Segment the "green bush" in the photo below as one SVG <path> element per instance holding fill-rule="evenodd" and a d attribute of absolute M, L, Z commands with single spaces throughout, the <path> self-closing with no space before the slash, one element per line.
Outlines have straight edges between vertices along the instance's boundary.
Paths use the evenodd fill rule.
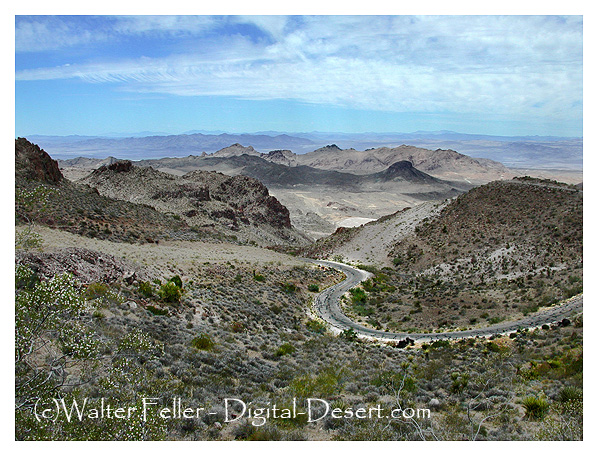
<path fill-rule="evenodd" d="M 355 305 L 362 305 L 366 304 L 366 298 L 367 300 L 366 292 L 362 289 L 358 287 L 349 290 L 351 297 L 352 303 Z"/>
<path fill-rule="evenodd" d="M 325 333 L 326 329 L 326 325 L 324 323 L 314 320 L 309 320 L 306 324 L 306 328 L 310 331 L 316 333 L 322 334 Z"/>
<path fill-rule="evenodd" d="M 190 345 L 196 349 L 208 351 L 212 349 L 215 345 L 211 337 L 204 333 L 196 337 L 191 340 Z"/>
<path fill-rule="evenodd" d="M 522 403 L 526 411 L 525 416 L 530 419 L 542 419 L 548 411 L 549 407 L 549 403 L 543 398 L 530 396 L 525 398 Z"/>
<path fill-rule="evenodd" d="M 567 386 L 562 389 L 559 393 L 558 397 L 559 401 L 564 403 L 570 401 L 582 401 L 583 397 L 583 393 L 582 389 L 572 386 Z"/>
<path fill-rule="evenodd" d="M 182 288 L 183 288 L 183 283 L 179 275 L 174 275 L 170 280 L 170 282 L 173 282 L 177 287 Z"/>
<path fill-rule="evenodd" d="M 448 347 L 450 346 L 450 342 L 447 340 L 437 340 L 433 342 L 431 346 L 433 348 L 437 348 Z"/>
<path fill-rule="evenodd" d="M 109 291 L 109 286 L 103 283 L 94 282 L 88 285 L 84 295 L 86 299 L 95 299 L 103 297 Z"/>
<path fill-rule="evenodd" d="M 294 284 L 290 283 L 285 283 L 281 285 L 282 290 L 286 293 L 294 293 L 297 289 L 297 288 Z"/>
<path fill-rule="evenodd" d="M 283 343 L 275 352 L 275 356 L 279 357 L 290 354 L 296 352 L 296 348 L 292 345 L 289 343 Z"/>
<path fill-rule="evenodd" d="M 153 296 L 155 291 L 153 286 L 148 282 L 140 282 L 138 286 L 138 293 L 143 296 L 147 298 L 149 298 Z"/>
<path fill-rule="evenodd" d="M 158 294 L 162 300 L 168 303 L 177 303 L 181 301 L 182 293 L 181 288 L 171 281 L 168 282 L 161 286 L 158 292 Z"/>
<path fill-rule="evenodd" d="M 304 398 L 314 397 L 321 398 L 326 398 L 338 394 L 342 389 L 344 384 L 349 376 L 349 372 L 345 367 L 333 365 L 330 365 L 325 368 L 321 369 L 318 374 L 307 374 L 295 377 L 290 381 L 289 388 L 297 397 Z"/>
<path fill-rule="evenodd" d="M 311 292 L 319 292 L 319 286 L 316 284 L 311 284 L 308 286 L 308 290 Z"/>
<path fill-rule="evenodd" d="M 158 308 L 152 305 L 149 305 L 145 308 L 154 315 L 166 315 L 168 314 L 168 310 Z"/>
<path fill-rule="evenodd" d="M 348 341 L 356 341 L 358 340 L 358 336 L 356 332 L 351 328 L 350 328 L 343 330 L 339 335 L 339 337 Z"/>

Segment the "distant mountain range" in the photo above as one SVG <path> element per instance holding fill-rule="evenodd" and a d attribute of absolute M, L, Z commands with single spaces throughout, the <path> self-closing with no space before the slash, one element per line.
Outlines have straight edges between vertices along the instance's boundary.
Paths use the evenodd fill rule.
<path fill-rule="evenodd" d="M 204 152 L 210 154 L 236 143 L 254 148 L 257 152 L 266 153 L 273 150 L 289 150 L 299 155 L 314 151 L 328 144 L 336 144 L 342 150 L 351 149 L 361 150 L 384 147 L 394 148 L 400 145 L 407 145 L 430 149 L 451 149 L 472 157 L 492 159 L 512 168 L 532 168 L 582 170 L 582 138 L 542 136 L 501 136 L 466 134 L 448 131 L 401 133 L 383 133 L 301 132 L 297 133 L 268 131 L 249 134 L 236 134 L 199 131 L 191 131 L 180 135 L 151 134 L 145 131 L 126 137 L 116 133 L 111 136 L 63 136 L 29 135 L 29 139 L 39 145 L 56 158 L 66 159 L 78 156 L 101 158 L 112 156 L 133 160 L 200 155 Z"/>
<path fill-rule="evenodd" d="M 196 170 L 217 171 L 230 175 L 243 174 L 257 179 L 269 186 L 286 187 L 301 185 L 323 185 L 356 190 L 400 179 L 405 183 L 441 185 L 443 180 L 472 184 L 507 178 L 511 172 L 500 163 L 485 159 L 475 159 L 451 150 L 429 150 L 405 145 L 394 148 L 385 147 L 360 151 L 352 149 L 340 149 L 335 143 L 305 154 L 296 154 L 289 150 L 276 150 L 261 154 L 254 148 L 236 143 L 211 154 L 191 155 L 180 157 L 140 160 L 135 163 L 139 166 L 148 166 L 179 175 Z M 91 169 L 117 160 L 112 157 L 101 159 L 78 158 L 60 161 L 60 166 Z"/>
<path fill-rule="evenodd" d="M 343 150 L 335 145 L 329 145 L 306 154 L 296 154 L 288 150 L 278 150 L 262 153 L 251 147 L 236 143 L 211 154 L 193 155 L 135 161 L 138 169 L 153 169 L 171 176 L 185 178 L 200 172 L 218 172 L 228 176 L 244 175 L 264 183 L 283 204 L 291 210 L 291 220 L 294 225 L 315 238 L 334 231 L 334 224 L 347 223 L 357 218 L 373 219 L 418 202 L 451 198 L 473 187 L 476 182 L 503 178 L 510 173 L 502 164 L 484 159 L 474 159 L 453 151 L 433 151 L 406 146 L 395 148 L 381 148 L 365 151 Z M 99 187 L 90 174 L 95 169 L 110 166 L 116 162 L 116 158 L 94 159 L 80 158 L 59 161 L 59 165 L 69 179 Z M 144 193 L 128 187 L 118 198 L 136 198 Z M 153 179 L 159 175 L 152 174 L 143 179 Z"/>

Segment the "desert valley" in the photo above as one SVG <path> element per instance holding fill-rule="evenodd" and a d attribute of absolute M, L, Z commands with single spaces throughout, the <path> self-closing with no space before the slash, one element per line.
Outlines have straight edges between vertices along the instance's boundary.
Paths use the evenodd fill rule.
<path fill-rule="evenodd" d="M 582 431 L 582 174 L 563 169 L 570 182 L 556 181 L 556 170 L 540 170 L 538 176 L 524 176 L 494 160 L 473 158 L 455 151 L 402 145 L 363 150 L 343 149 L 333 144 L 299 155 L 285 148 L 264 152 L 237 143 L 208 154 L 139 160 L 94 157 L 53 160 L 42 148 L 22 137 L 16 140 L 17 322 L 28 330 L 17 341 L 22 354 L 17 363 L 17 438 L 62 439 L 75 433 L 68 421 L 40 428 L 29 413 L 32 403 L 56 394 L 136 403 L 147 393 L 166 406 L 174 392 L 188 404 L 205 411 L 201 416 L 177 421 L 134 421 L 124 428 L 108 420 L 88 421 L 80 439 L 264 439 L 272 440 L 387 439 L 580 439 Z M 249 416 L 234 421 L 221 404 L 226 397 L 247 398 L 258 404 L 290 405 L 316 396 L 345 411 L 374 406 L 429 411 L 431 416 L 419 421 L 408 418 L 363 421 L 330 417 L 317 421 L 278 418 L 256 426 Z M 364 272 L 363 283 L 342 289 L 345 273 L 335 262 Z M 42 304 L 57 286 L 64 292 L 57 300 L 60 318 L 54 321 Z M 321 304 L 339 308 L 341 323 L 327 318 Z M 340 290 L 340 300 L 321 301 L 326 290 Z M 552 311 L 572 302 L 556 318 Z M 467 332 L 474 337 L 453 337 L 454 332 Z M 376 332 L 401 338 L 376 338 Z"/>

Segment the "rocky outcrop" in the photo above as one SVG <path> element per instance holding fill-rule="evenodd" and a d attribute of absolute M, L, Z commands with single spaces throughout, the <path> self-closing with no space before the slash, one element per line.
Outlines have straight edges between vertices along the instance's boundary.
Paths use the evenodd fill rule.
<path fill-rule="evenodd" d="M 145 280 L 143 272 L 137 271 L 135 266 L 129 263 L 110 255 L 82 248 L 67 248 L 54 252 L 16 252 L 15 264 L 26 266 L 33 270 L 41 280 L 47 280 L 58 274 L 70 273 L 82 283 L 87 284 L 98 282 L 112 283 L 122 279 L 129 280 L 133 278 Z"/>
<path fill-rule="evenodd" d="M 238 143 L 236 143 L 224 148 L 219 150 L 212 154 L 213 157 L 228 157 L 237 156 L 245 154 L 250 155 L 258 156 L 262 155 L 251 146 L 244 147 L 244 146 Z"/>
<path fill-rule="evenodd" d="M 45 151 L 38 146 L 31 143 L 25 138 L 17 138 L 15 141 L 15 169 L 16 179 L 21 178 L 45 183 L 53 185 L 60 184 L 63 179 L 63 175 L 60 171 L 57 161 L 53 160 Z"/>
<path fill-rule="evenodd" d="M 147 167 L 142 168 L 134 166 L 128 161 L 121 161 L 95 170 L 81 182 L 95 188 L 104 196 L 148 205 L 163 213 L 173 215 L 193 227 L 213 227 L 217 230 L 232 231 L 238 239 L 251 240 L 268 245 L 278 244 L 292 240 L 301 241 L 304 237 L 292 227 L 289 211 L 274 196 L 270 195 L 267 187 L 256 179 L 241 175 L 231 177 L 218 172 L 198 171 L 190 172 L 183 176 L 175 176 Z"/>

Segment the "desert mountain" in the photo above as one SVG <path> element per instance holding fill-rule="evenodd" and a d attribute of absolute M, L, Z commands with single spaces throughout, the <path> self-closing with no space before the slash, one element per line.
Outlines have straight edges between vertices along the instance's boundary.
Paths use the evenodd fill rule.
<path fill-rule="evenodd" d="M 257 151 L 251 146 L 246 147 L 236 142 L 235 144 L 219 150 L 212 154 L 212 157 L 230 157 L 242 155 L 259 156 L 263 155 Z"/>
<path fill-rule="evenodd" d="M 410 162 L 415 169 L 441 179 L 474 183 L 484 183 L 494 180 L 512 177 L 513 173 L 500 163 L 487 159 L 478 159 L 470 157 L 452 150 L 432 150 L 403 145 L 394 148 L 384 147 L 362 151 L 351 149 L 342 149 L 334 144 L 326 146 L 304 154 L 295 154 L 289 150 L 275 150 L 268 153 L 260 153 L 251 146 L 244 147 L 240 144 L 235 144 L 217 151 L 209 157 L 232 157 L 244 155 L 259 157 L 267 161 L 290 167 L 305 166 L 316 169 L 350 173 L 361 175 L 382 172 L 397 162 Z"/>
<path fill-rule="evenodd" d="M 268 186 L 283 188 L 298 186 L 328 186 L 357 191 L 372 189 L 375 184 L 398 183 L 405 186 L 431 184 L 438 192 L 449 191 L 455 186 L 470 187 L 437 179 L 417 169 L 408 161 L 400 161 L 393 163 L 380 172 L 359 175 L 348 172 L 343 172 L 304 165 L 288 166 L 268 159 L 274 157 L 278 159 L 291 156 L 285 155 L 285 151 L 274 151 L 268 154 L 254 154 L 250 154 L 235 155 L 230 153 L 234 151 L 242 152 L 248 148 L 241 149 L 234 144 L 232 147 L 208 156 L 191 156 L 184 158 L 171 158 L 152 160 L 144 160 L 136 163 L 140 166 L 149 166 L 153 168 L 179 174 L 183 172 L 194 170 L 212 170 L 231 175 L 236 175 L 240 174 L 256 178 Z"/>
<path fill-rule="evenodd" d="M 15 142 L 15 177 L 16 199 L 15 211 L 18 223 L 34 223 L 64 230 L 79 235 L 113 241 L 140 242 L 152 242 L 167 239 L 190 239 L 220 235 L 214 231 L 193 232 L 187 224 L 157 211 L 150 207 L 112 199 L 99 195 L 97 191 L 86 185 L 74 183 L 63 177 L 56 162 L 42 149 L 23 138 L 18 138 Z"/>
<path fill-rule="evenodd" d="M 476 269 L 479 276 L 501 276 L 503 271 L 517 276 L 542 271 L 547 268 L 556 271 L 579 269 L 582 259 L 582 190 L 577 186 L 546 180 L 524 177 L 506 181 L 496 181 L 473 189 L 453 199 L 442 202 L 429 202 L 388 215 L 360 227 L 340 229 L 330 236 L 319 240 L 306 250 L 307 255 L 320 258 L 340 255 L 347 259 L 363 263 L 397 265 L 405 272 L 419 273 L 432 268 L 438 274 L 447 275 L 452 272 Z"/>
<path fill-rule="evenodd" d="M 176 152 L 175 157 L 137 161 L 140 166 L 148 165 L 171 172 L 175 170 L 187 172 L 202 167 L 207 163 L 201 159 L 216 158 L 231 158 L 246 155 L 259 158 L 272 163 L 289 167 L 305 166 L 316 169 L 350 173 L 361 175 L 381 172 L 398 162 L 410 162 L 415 169 L 441 179 L 474 183 L 485 183 L 493 180 L 513 177 L 512 173 L 500 163 L 487 159 L 476 159 L 452 150 L 431 150 L 403 145 L 393 148 L 383 147 L 361 151 L 353 149 L 341 149 L 335 144 L 326 146 L 305 154 L 296 154 L 289 150 L 273 150 L 267 153 L 258 152 L 254 147 L 235 143 L 211 154 L 191 155 L 182 158 L 179 148 L 169 152 Z M 79 158 L 59 161 L 60 167 L 82 167 L 95 168 L 105 163 L 92 159 Z M 221 171 L 230 172 L 225 165 Z M 265 179 L 264 172 L 259 179 Z M 215 162 L 217 166 L 224 162 Z"/>
<path fill-rule="evenodd" d="M 103 137 L 71 137 L 49 136 L 32 136 L 31 139 L 42 145 L 48 152 L 54 156 L 63 158 L 78 155 L 96 158 L 102 158 L 111 155 L 125 157 L 132 160 L 153 157 L 166 157 L 176 155 L 180 157 L 191 154 L 200 156 L 202 152 L 213 153 L 236 143 L 245 144 L 252 144 L 255 149 L 262 151 L 267 151 L 275 149 L 288 148 L 303 152 L 312 150 L 318 145 L 309 139 L 282 134 L 270 135 L 236 134 L 210 134 L 194 133 L 175 135 L 156 135 L 140 137 L 115 138 Z"/>
<path fill-rule="evenodd" d="M 422 271 L 434 267 L 442 276 L 457 270 L 465 272 L 476 268 L 478 278 L 491 278 L 543 273 L 560 274 L 582 268 L 582 191 L 573 185 L 525 177 L 507 181 L 496 181 L 473 189 L 458 197 L 444 208 L 439 215 L 421 226 L 414 235 L 399 242 L 389 254 L 403 270 Z"/>
<path fill-rule="evenodd" d="M 416 169 L 442 179 L 480 183 L 512 176 L 509 170 L 500 163 L 487 159 L 476 159 L 454 151 L 438 149 L 434 151 L 417 147 L 404 145 L 393 148 L 383 147 L 361 151 L 350 149 L 341 149 L 334 144 L 297 157 L 298 163 L 321 169 L 331 169 L 361 174 L 379 172 L 400 161 L 409 161 Z"/>
<path fill-rule="evenodd" d="M 149 167 L 136 167 L 129 161 L 121 161 L 100 167 L 80 182 L 97 189 L 99 193 L 111 198 L 150 206 L 163 213 L 173 214 L 176 218 L 180 218 L 193 227 L 206 228 L 214 228 L 246 242 L 253 242 L 263 245 L 306 243 L 308 238 L 292 227 L 288 210 L 274 197 L 270 195 L 268 189 L 258 180 L 245 176 L 229 176 L 219 173 L 198 170 L 182 176 L 177 176 L 159 171 Z"/>
<path fill-rule="evenodd" d="M 197 171 L 184 179 L 149 168 L 134 167 L 130 161 L 117 161 L 110 157 L 84 181 L 75 183 L 64 178 L 56 162 L 43 150 L 22 137 L 15 141 L 16 186 L 18 191 L 29 192 L 41 185 L 51 189 L 46 208 L 42 211 L 41 205 L 18 202 L 18 217 L 24 221 L 34 219 L 41 224 L 88 236 L 116 241 L 143 242 L 171 239 L 184 239 L 235 240 L 263 245 L 306 243 L 307 238 L 291 226 L 288 210 L 257 180 L 244 176 L 233 177 L 211 172 Z M 73 161 L 86 171 L 87 159 Z"/>
<path fill-rule="evenodd" d="M 210 156 L 140 161 L 140 165 L 151 166 L 166 172 L 177 174 L 190 170 L 209 170 L 231 175 L 246 175 L 257 179 L 265 184 L 276 198 L 290 210 L 293 224 L 315 238 L 330 234 L 338 226 L 360 224 L 405 207 L 432 200 L 441 200 L 453 197 L 470 188 L 472 184 L 450 182 L 435 178 L 415 168 L 407 161 L 398 161 L 379 173 L 357 175 L 352 173 L 316 168 L 304 165 L 290 166 L 272 162 L 261 156 L 243 154 L 239 156 L 219 157 Z"/>
<path fill-rule="evenodd" d="M 339 225 L 354 225 L 372 220 L 406 207 L 418 205 L 424 201 L 441 200 L 452 197 L 474 186 L 463 180 L 456 182 L 445 181 L 415 168 L 409 160 L 397 160 L 379 171 L 358 174 L 299 164 L 303 157 L 288 150 L 275 150 L 267 154 L 257 153 L 254 148 L 235 144 L 211 155 L 207 155 L 143 160 L 135 162 L 138 167 L 150 167 L 177 177 L 198 170 L 219 172 L 230 176 L 245 175 L 256 179 L 265 184 L 276 198 L 285 206 L 290 209 L 292 224 L 316 238 L 330 234 Z M 69 165 L 80 163 L 78 159 L 59 162 L 67 178 L 76 180 L 82 178 L 83 169 Z M 333 157 L 347 152 L 333 145 L 319 150 L 318 154 L 330 153 Z M 376 168 L 381 168 L 382 160 L 363 157 L 363 163 L 370 167 L 376 162 Z M 364 154 L 357 151 L 349 151 L 350 154 Z"/>

